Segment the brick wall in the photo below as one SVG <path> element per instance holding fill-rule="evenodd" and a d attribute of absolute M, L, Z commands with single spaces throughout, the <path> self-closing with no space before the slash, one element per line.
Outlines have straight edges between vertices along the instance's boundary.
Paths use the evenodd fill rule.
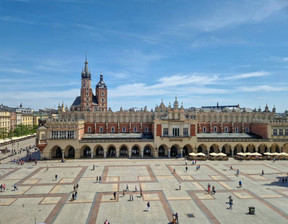
<path fill-rule="evenodd" d="M 156 136 L 161 136 L 162 128 L 161 129 L 161 124 L 157 124 L 156 129 Z"/>
<path fill-rule="evenodd" d="M 265 139 L 269 138 L 268 137 L 268 125 L 266 124 L 255 124 L 255 123 L 251 125 L 251 129 L 250 130 L 251 132 L 256 134 L 260 136 Z"/>

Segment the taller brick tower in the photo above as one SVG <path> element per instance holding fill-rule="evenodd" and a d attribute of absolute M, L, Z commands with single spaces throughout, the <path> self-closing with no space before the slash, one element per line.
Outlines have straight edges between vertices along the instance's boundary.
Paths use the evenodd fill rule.
<path fill-rule="evenodd" d="M 100 74 L 100 79 L 97 85 L 96 86 L 96 96 L 98 104 L 99 110 L 102 111 L 107 111 L 107 103 L 108 105 L 107 98 L 107 87 L 103 80 L 103 76 L 104 75 Z"/>
<path fill-rule="evenodd" d="M 82 111 L 86 111 L 91 110 L 93 93 L 91 86 L 91 74 L 88 68 L 88 65 L 87 58 L 86 56 L 85 62 L 85 66 L 81 73 L 81 89 L 80 93 L 81 97 L 81 103 L 80 110 Z"/>

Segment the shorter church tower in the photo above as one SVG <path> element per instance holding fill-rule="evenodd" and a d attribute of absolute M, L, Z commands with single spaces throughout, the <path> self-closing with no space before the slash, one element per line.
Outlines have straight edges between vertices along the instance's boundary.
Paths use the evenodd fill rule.
<path fill-rule="evenodd" d="M 102 111 L 107 111 L 107 87 L 104 81 L 103 80 L 103 74 L 100 74 L 100 79 L 97 85 L 96 86 L 96 96 L 98 104 L 99 110 Z"/>

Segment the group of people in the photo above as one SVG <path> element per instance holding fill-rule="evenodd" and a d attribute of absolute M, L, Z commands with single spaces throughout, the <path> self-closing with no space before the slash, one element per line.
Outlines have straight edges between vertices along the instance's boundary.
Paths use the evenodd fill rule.
<path fill-rule="evenodd" d="M 173 221 L 172 222 L 173 224 L 178 223 L 179 223 L 178 215 L 177 211 L 176 213 L 172 215 Z"/>
<path fill-rule="evenodd" d="M 0 186 L 0 190 L 1 192 L 6 190 L 6 185 L 5 184 L 1 184 Z"/>
<path fill-rule="evenodd" d="M 208 182 L 207 190 L 208 194 L 216 194 L 216 190 L 215 186 L 212 186 L 212 190 L 211 191 L 211 186 Z"/>
<path fill-rule="evenodd" d="M 75 184 L 73 187 L 72 200 L 76 200 L 78 195 L 78 186 L 79 188 L 78 182 L 76 186 Z"/>
<path fill-rule="evenodd" d="M 96 176 L 96 182 L 101 182 L 102 177 L 100 176 Z"/>

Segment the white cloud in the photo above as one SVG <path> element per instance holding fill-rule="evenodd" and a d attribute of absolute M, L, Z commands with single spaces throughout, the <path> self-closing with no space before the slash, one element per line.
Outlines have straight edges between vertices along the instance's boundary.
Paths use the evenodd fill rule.
<path fill-rule="evenodd" d="M 1 72 L 15 73 L 22 74 L 31 74 L 33 73 L 29 71 L 24 69 L 9 68 L 1 68 L 0 71 Z"/>
<path fill-rule="evenodd" d="M 256 92 L 260 91 L 269 92 L 286 91 L 288 90 L 288 88 L 280 87 L 271 86 L 267 85 L 261 85 L 259 86 L 254 86 L 246 87 L 242 86 L 244 87 L 239 87 L 238 90 L 245 92 Z"/>
<path fill-rule="evenodd" d="M 288 62 L 288 57 L 285 57 L 281 60 L 284 62 Z"/>
<path fill-rule="evenodd" d="M 245 73 L 233 76 L 230 76 L 223 79 L 226 80 L 234 80 L 243 79 L 257 77 L 261 77 L 270 75 L 270 73 L 268 72 L 263 71 L 259 71 L 257 72 Z"/>
<path fill-rule="evenodd" d="M 254 1 L 247 0 L 242 1 L 237 1 L 223 2 L 219 1 L 215 6 L 215 11 L 211 12 L 210 11 L 210 15 L 199 19 L 184 25 L 183 26 L 193 27 L 208 32 L 231 26 L 236 26 L 249 23 L 258 23 L 269 17 L 273 14 L 280 11 L 288 6 L 288 1 L 284 0 L 252 0 Z"/>

